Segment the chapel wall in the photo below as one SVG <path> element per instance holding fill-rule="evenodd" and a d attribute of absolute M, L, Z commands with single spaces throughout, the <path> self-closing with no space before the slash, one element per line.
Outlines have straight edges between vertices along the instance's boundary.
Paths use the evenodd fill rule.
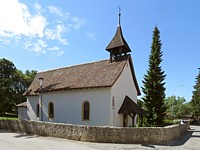
<path fill-rule="evenodd" d="M 129 96 L 137 105 L 137 92 L 135 84 L 133 80 L 133 79 L 132 75 L 129 61 L 128 60 L 121 74 L 118 79 L 115 83 L 111 89 L 111 100 L 114 96 L 115 102 L 115 106 L 112 110 L 111 113 L 111 117 L 113 121 L 114 126 L 119 126 L 123 127 L 123 114 L 118 114 L 118 112 L 123 102 L 126 95 Z M 129 115 L 128 117 L 128 125 L 126 126 L 132 126 L 132 119 Z M 136 119 L 135 119 L 134 123 L 135 121 L 135 125 L 136 123 Z"/>
<path fill-rule="evenodd" d="M 187 131 L 188 125 L 186 124 L 180 124 L 163 127 L 121 127 L 99 126 L 88 126 L 82 125 L 64 124 L 60 123 L 40 122 L 20 120 L 0 120 L 0 129 L 10 130 L 16 132 L 22 132 L 30 134 L 34 134 L 42 136 L 47 136 L 68 139 L 73 140 L 90 142 L 109 143 L 124 143 L 145 144 L 143 143 L 150 144 L 159 144 L 166 143 L 178 138 Z"/>
<path fill-rule="evenodd" d="M 52 92 L 43 93 L 42 97 L 43 115 L 43 121 L 49 122 L 62 123 L 67 123 L 83 125 L 95 125 L 106 126 L 110 125 L 110 115 L 109 117 L 110 111 L 110 87 L 103 87 L 101 88 L 95 88 L 81 89 Z M 30 120 L 34 121 L 38 121 L 39 119 L 36 115 L 36 106 L 39 102 L 39 96 L 29 96 L 27 100 L 27 110 Z M 90 115 L 89 120 L 83 120 L 83 107 L 82 107 L 84 102 L 89 102 L 90 106 Z M 49 103 L 53 103 L 54 107 L 54 118 L 49 118 L 48 113 L 49 112 L 48 107 Z"/>

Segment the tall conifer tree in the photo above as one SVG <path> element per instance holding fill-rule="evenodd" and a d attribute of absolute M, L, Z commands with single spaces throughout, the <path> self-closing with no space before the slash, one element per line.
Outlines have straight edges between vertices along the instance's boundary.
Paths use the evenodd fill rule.
<path fill-rule="evenodd" d="M 144 94 L 143 100 L 145 105 L 145 107 L 148 113 L 147 116 L 146 125 L 149 126 L 164 126 L 164 121 L 166 109 L 164 101 L 165 97 L 165 89 L 164 84 L 165 84 L 164 80 L 166 76 L 162 70 L 160 65 L 162 61 L 162 57 L 163 53 L 161 50 L 161 46 L 162 46 L 160 38 L 160 32 L 157 26 L 154 29 L 153 34 L 151 50 L 151 53 L 149 57 L 149 67 L 147 71 L 147 73 L 144 77 L 142 90 Z"/>
<path fill-rule="evenodd" d="M 196 82 L 195 80 L 196 83 L 194 87 L 194 89 L 191 103 L 192 103 L 194 114 L 194 116 L 198 117 L 200 114 L 200 67 L 199 69 L 199 73 L 196 78 Z"/>

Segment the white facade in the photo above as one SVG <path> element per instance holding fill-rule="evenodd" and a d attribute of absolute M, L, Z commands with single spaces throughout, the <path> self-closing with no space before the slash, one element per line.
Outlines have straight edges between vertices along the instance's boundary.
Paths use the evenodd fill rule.
<path fill-rule="evenodd" d="M 43 94 L 43 120 L 46 121 L 50 121 L 60 123 L 66 123 L 77 124 L 90 125 L 109 126 L 110 124 L 110 96 L 110 89 L 112 88 L 94 88 L 92 89 L 72 90 L 60 92 L 44 93 Z M 28 114 L 30 118 L 30 120 L 34 120 L 36 121 L 40 119 L 36 117 L 36 109 L 37 105 L 39 102 L 39 96 L 29 96 L 27 100 Z M 82 108 L 82 104 L 86 101 L 89 102 L 90 106 L 90 119 L 84 121 L 82 117 L 83 112 Z M 49 120 L 48 115 L 48 105 L 51 101 L 54 105 L 54 118 Z"/>
<path fill-rule="evenodd" d="M 18 107 L 18 116 L 19 120 L 29 120 L 29 117 L 27 113 L 27 107 Z"/>
<path fill-rule="evenodd" d="M 137 91 L 133 79 L 130 67 L 129 60 L 123 69 L 121 74 L 115 83 L 112 87 L 100 88 L 91 88 L 75 90 L 69 90 L 57 92 L 51 92 L 43 93 L 42 99 L 43 101 L 43 121 L 47 121 L 59 123 L 65 123 L 86 125 L 107 126 L 123 126 L 123 114 L 118 114 L 118 111 L 120 108 L 126 95 L 133 99 L 136 104 L 137 102 Z M 39 96 L 27 96 L 27 113 L 30 119 L 36 121 L 41 120 L 36 116 L 37 108 L 37 104 L 39 104 Z M 83 114 L 83 103 L 87 101 L 90 105 L 90 120 L 83 120 L 82 116 Z M 48 115 L 48 105 L 51 101 L 54 106 L 54 118 L 49 120 Z M 127 126 L 132 126 L 132 118 L 128 115 Z"/>
<path fill-rule="evenodd" d="M 126 95 L 129 96 L 137 105 L 137 91 L 134 83 L 133 78 L 130 67 L 130 64 L 128 60 L 127 63 L 118 79 L 112 87 L 111 90 L 111 97 L 114 98 L 115 103 L 115 107 L 112 110 L 110 115 L 114 126 L 123 126 L 123 116 L 122 114 L 118 114 L 118 111 L 120 108 Z M 128 118 L 127 126 L 132 126 L 132 118 L 129 116 L 127 116 Z"/>

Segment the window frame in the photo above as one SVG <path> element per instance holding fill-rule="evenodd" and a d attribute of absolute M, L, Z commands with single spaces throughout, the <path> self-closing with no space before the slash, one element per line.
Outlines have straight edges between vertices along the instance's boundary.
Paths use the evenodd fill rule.
<path fill-rule="evenodd" d="M 53 102 L 49 102 L 48 105 L 48 118 L 50 119 L 54 119 L 54 103 Z"/>
<path fill-rule="evenodd" d="M 90 102 L 88 101 L 84 101 L 82 104 L 82 121 L 90 121 Z M 86 106 L 87 108 L 86 104 L 88 104 L 88 110 L 86 110 Z"/>
<path fill-rule="evenodd" d="M 36 104 L 36 117 L 39 118 L 40 116 L 40 105 L 38 104 Z"/>

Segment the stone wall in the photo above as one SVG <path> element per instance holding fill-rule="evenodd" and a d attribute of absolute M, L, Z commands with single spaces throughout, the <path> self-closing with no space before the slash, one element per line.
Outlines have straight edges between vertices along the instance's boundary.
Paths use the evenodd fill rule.
<path fill-rule="evenodd" d="M 158 144 L 165 143 L 178 138 L 187 131 L 187 124 L 174 125 L 165 127 L 143 127 L 139 128 L 135 127 L 116 127 L 96 126 L 92 126 L 76 125 L 56 123 L 41 122 L 27 121 L 22 120 L 20 121 L 0 120 L 0 128 L 3 129 L 20 132 L 24 132 L 30 134 L 34 134 L 44 136 L 48 136 L 68 139 L 82 141 L 94 142 L 111 143 L 136 143 L 145 144 L 143 143 L 152 144 Z"/>

